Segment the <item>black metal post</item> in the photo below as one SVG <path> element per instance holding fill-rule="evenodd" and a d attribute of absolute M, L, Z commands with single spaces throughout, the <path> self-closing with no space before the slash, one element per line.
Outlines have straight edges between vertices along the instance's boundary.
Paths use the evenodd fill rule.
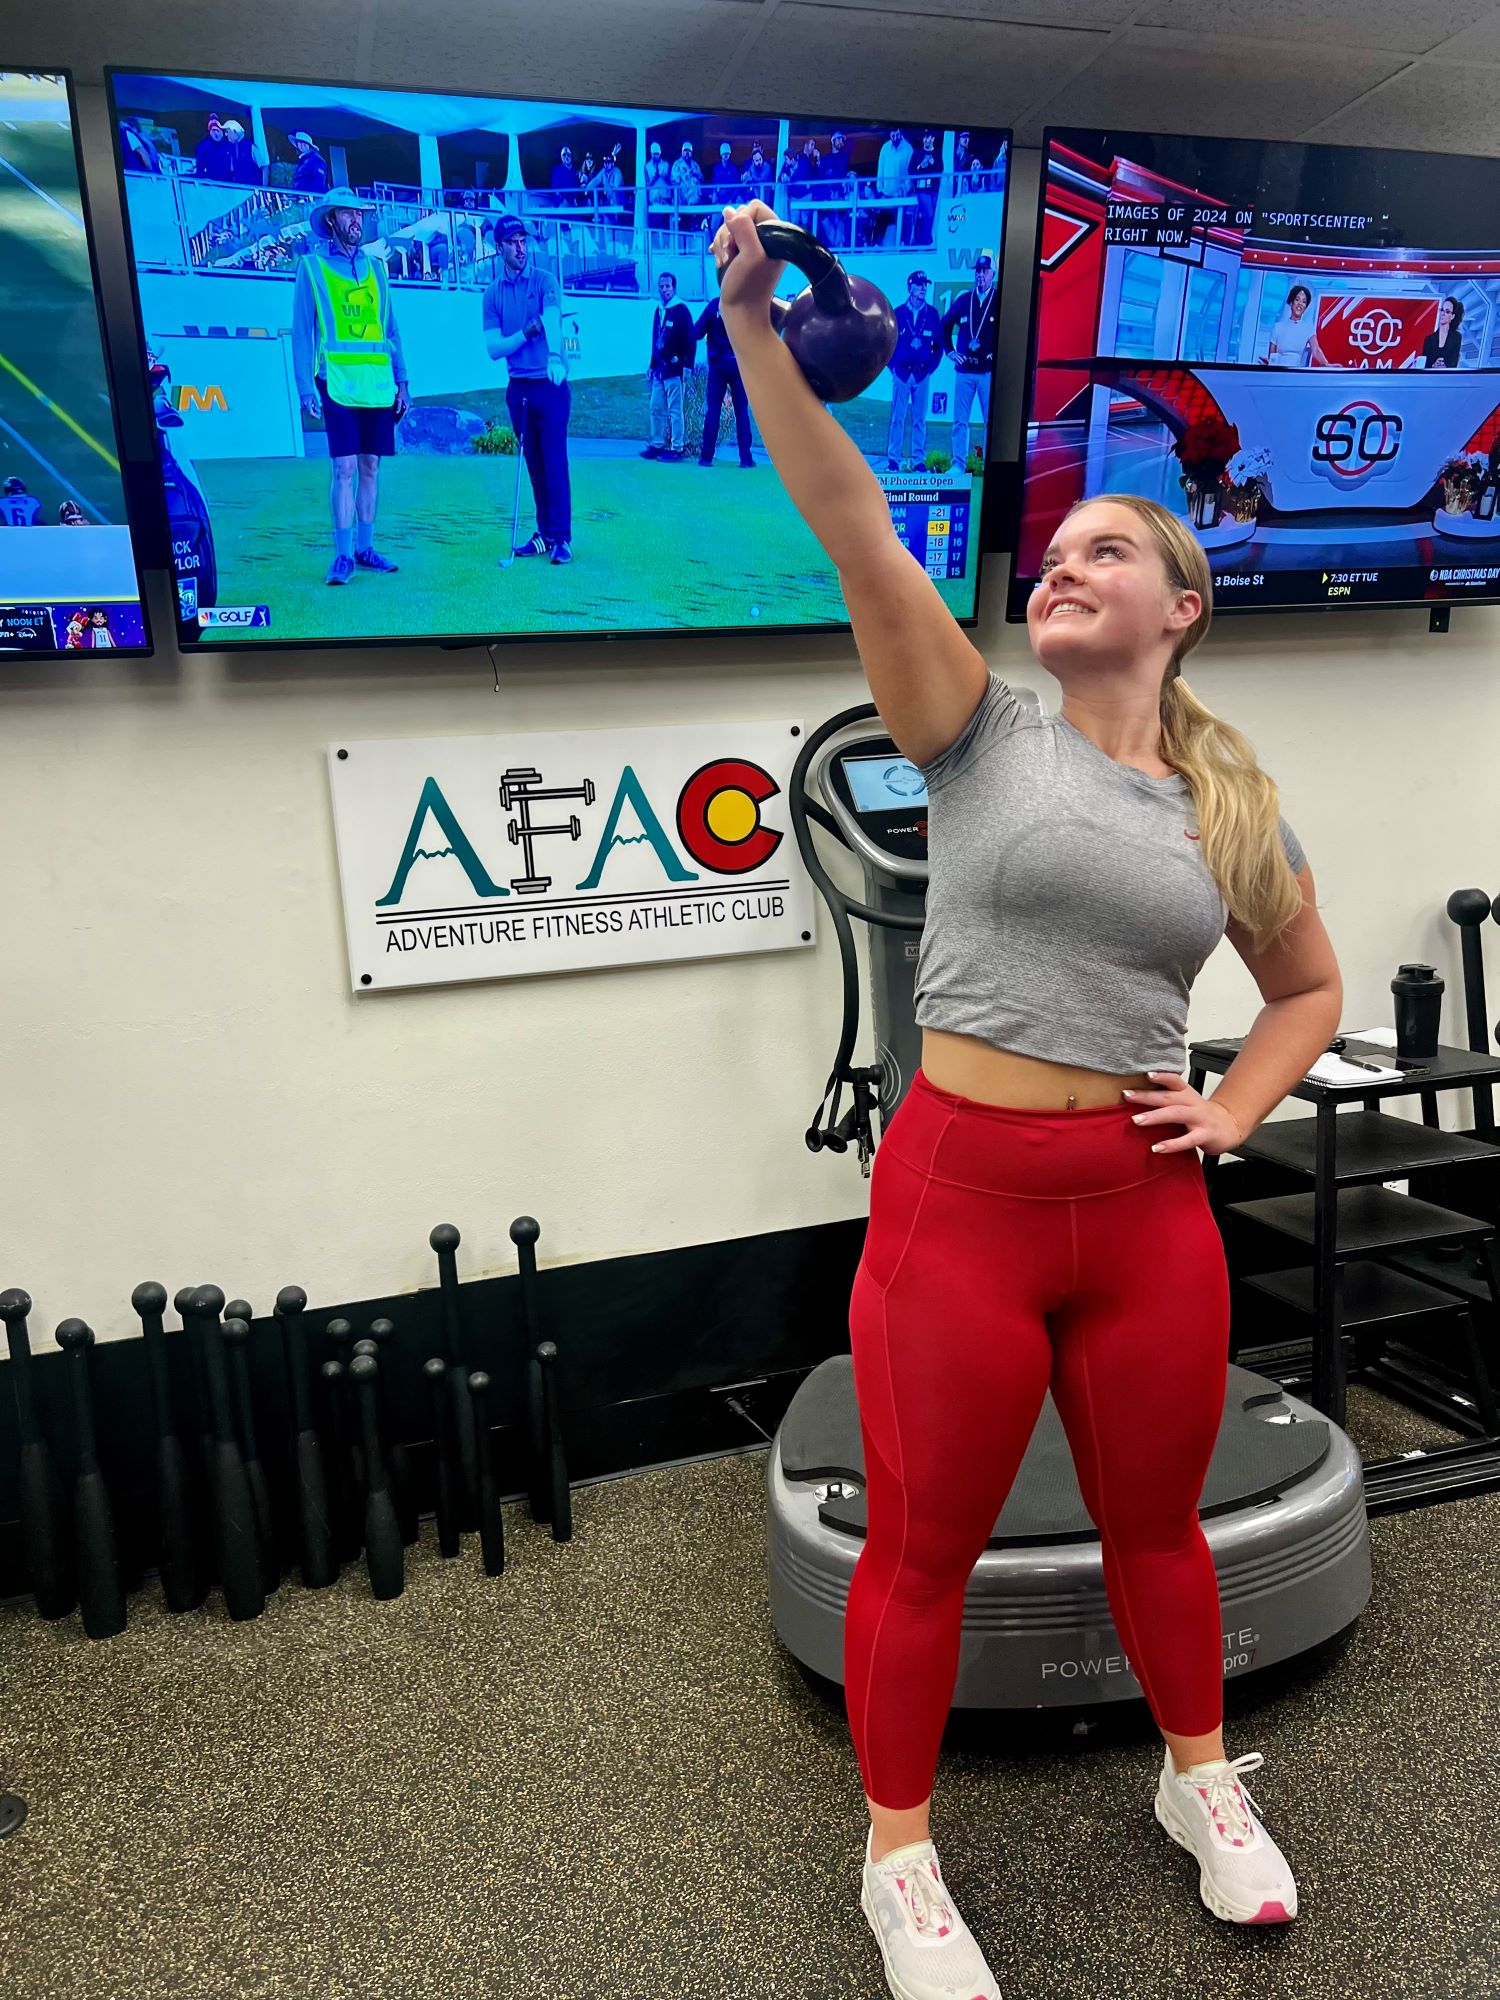
<path fill-rule="evenodd" d="M 1342 1427 L 1346 1416 L 1347 1378 L 1342 1332 L 1342 1266 L 1337 1257 L 1336 1101 L 1326 1096 L 1317 1103 L 1314 1197 L 1314 1243 L 1313 1288 L 1315 1317 L 1313 1403 L 1323 1414 Z"/>

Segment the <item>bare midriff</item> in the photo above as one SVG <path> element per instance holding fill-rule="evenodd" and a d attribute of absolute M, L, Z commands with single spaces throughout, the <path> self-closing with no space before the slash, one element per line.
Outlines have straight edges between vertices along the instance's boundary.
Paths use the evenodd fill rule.
<path fill-rule="evenodd" d="M 927 1080 L 937 1088 L 985 1104 L 1032 1110 L 1090 1109 L 1121 1104 L 1123 1090 L 1151 1088 L 1145 1074 L 1114 1075 L 1090 1069 L 1070 1066 L 997 1049 L 973 1036 L 923 1029 L 922 1068 Z"/>

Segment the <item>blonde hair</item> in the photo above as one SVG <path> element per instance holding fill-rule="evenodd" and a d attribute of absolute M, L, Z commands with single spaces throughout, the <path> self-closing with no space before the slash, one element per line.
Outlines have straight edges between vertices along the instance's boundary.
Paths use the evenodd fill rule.
<path fill-rule="evenodd" d="M 1261 769 L 1249 739 L 1207 708 L 1180 677 L 1182 660 L 1204 637 L 1212 620 L 1212 573 L 1202 547 L 1186 522 L 1157 503 L 1131 493 L 1108 493 L 1077 501 L 1069 511 L 1104 502 L 1126 508 L 1144 522 L 1155 540 L 1170 587 L 1200 595 L 1201 612 L 1179 637 L 1162 683 L 1160 699 L 1161 754 L 1188 782 L 1197 813 L 1203 857 L 1233 918 L 1249 933 L 1253 950 L 1262 951 L 1284 931 L 1304 907 L 1301 888 L 1286 857 L 1279 830 L 1279 795 L 1274 781 Z"/>

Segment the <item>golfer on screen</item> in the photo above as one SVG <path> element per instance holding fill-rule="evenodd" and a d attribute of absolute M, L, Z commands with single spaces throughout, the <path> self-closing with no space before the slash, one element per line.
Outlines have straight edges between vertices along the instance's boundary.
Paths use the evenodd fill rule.
<path fill-rule="evenodd" d="M 508 568 L 511 556 L 543 557 L 558 565 L 571 562 L 571 494 L 567 436 L 571 399 L 563 350 L 559 291 L 556 276 L 530 258 L 531 232 L 523 219 L 507 214 L 498 219 L 494 234 L 501 256 L 497 276 L 482 298 L 483 330 L 489 357 L 508 361 L 507 409 L 522 450 L 535 501 L 536 531 L 523 543 L 514 546 L 515 519 L 511 527 L 511 547 L 500 563 Z"/>

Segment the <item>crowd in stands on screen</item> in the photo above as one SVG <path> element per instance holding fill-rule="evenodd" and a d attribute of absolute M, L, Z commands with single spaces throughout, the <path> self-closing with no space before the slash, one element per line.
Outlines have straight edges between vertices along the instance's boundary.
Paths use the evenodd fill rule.
<path fill-rule="evenodd" d="M 789 143 L 775 167 L 763 141 L 717 140 L 712 165 L 706 172 L 693 139 L 682 139 L 670 160 L 660 139 L 650 139 L 636 181 L 621 164 L 624 142 L 616 140 L 597 163 L 591 145 L 562 140 L 554 157 L 526 176 L 525 192 L 480 186 L 434 190 L 444 210 L 496 211 L 524 203 L 528 213 L 584 211 L 592 223 L 628 228 L 636 218 L 634 192 L 644 190 L 647 226 L 677 238 L 710 234 L 725 203 L 763 199 L 833 248 L 932 248 L 939 198 L 999 189 L 1003 179 L 1004 149 L 987 169 L 973 150 L 969 129 L 954 132 L 953 165 L 945 175 L 939 128 L 924 125 L 920 151 L 903 127 L 888 127 L 872 174 L 859 172 L 845 132 L 834 129 L 825 150 L 811 133 Z M 258 156 L 239 119 L 212 112 L 191 158 L 193 175 L 228 185 L 262 187 L 268 200 L 326 194 L 332 169 L 317 137 L 303 128 L 286 135 L 296 158 L 271 167 L 263 149 Z M 496 255 L 493 240 L 481 228 L 425 230 L 419 225 L 435 211 L 423 208 L 415 221 L 400 221 L 367 246 L 399 278 L 442 282 L 452 268 L 467 276 Z M 243 216 L 235 227 L 210 223 L 200 235 L 210 261 L 222 267 L 274 271 L 293 264 L 307 244 L 295 223 L 248 242 Z M 164 153 L 179 144 L 170 127 L 154 126 L 150 137 L 133 114 L 119 121 L 120 144 L 127 171 L 164 172 Z M 578 248 L 573 226 L 562 220 L 563 248 Z"/>
<path fill-rule="evenodd" d="M 29 492 L 23 480 L 16 474 L 5 479 L 3 492 L 0 496 L 0 525 L 18 526 L 39 524 L 41 511 L 40 501 Z"/>
<path fill-rule="evenodd" d="M 651 140 L 638 185 L 670 192 L 673 206 L 700 204 L 746 187 L 763 199 L 780 184 L 819 186 L 827 198 L 863 192 L 907 193 L 915 176 L 941 177 L 941 152 L 934 127 L 924 127 L 924 151 L 918 155 L 911 139 L 898 127 L 882 145 L 875 175 L 865 177 L 862 190 L 843 131 L 833 131 L 826 155 L 811 135 L 788 146 L 778 170 L 772 172 L 761 140 L 753 141 L 742 164 L 730 140 L 720 140 L 711 170 L 705 172 L 691 139 L 682 140 L 676 160 L 666 161 L 660 141 Z M 263 185 L 270 162 L 248 137 L 240 119 L 213 111 L 192 156 L 195 176 L 230 184 Z M 587 147 L 577 159 L 572 144 L 564 144 L 548 173 L 546 188 L 568 206 L 581 205 L 587 192 L 613 193 L 629 185 L 618 161 L 624 145 L 617 140 L 600 166 Z M 290 185 L 299 192 L 326 193 L 331 169 L 313 134 L 299 129 L 286 135 L 295 155 Z M 973 152 L 969 130 L 956 134 L 951 191 L 956 195 L 999 187 L 1004 154 L 987 170 Z M 140 116 L 130 113 L 119 120 L 120 145 L 127 170 L 162 173 L 164 148 L 144 131 Z M 175 153 L 178 141 L 168 129 L 163 133 Z M 514 197 L 494 192 L 497 205 Z M 453 196 L 485 192 L 451 189 Z"/>

